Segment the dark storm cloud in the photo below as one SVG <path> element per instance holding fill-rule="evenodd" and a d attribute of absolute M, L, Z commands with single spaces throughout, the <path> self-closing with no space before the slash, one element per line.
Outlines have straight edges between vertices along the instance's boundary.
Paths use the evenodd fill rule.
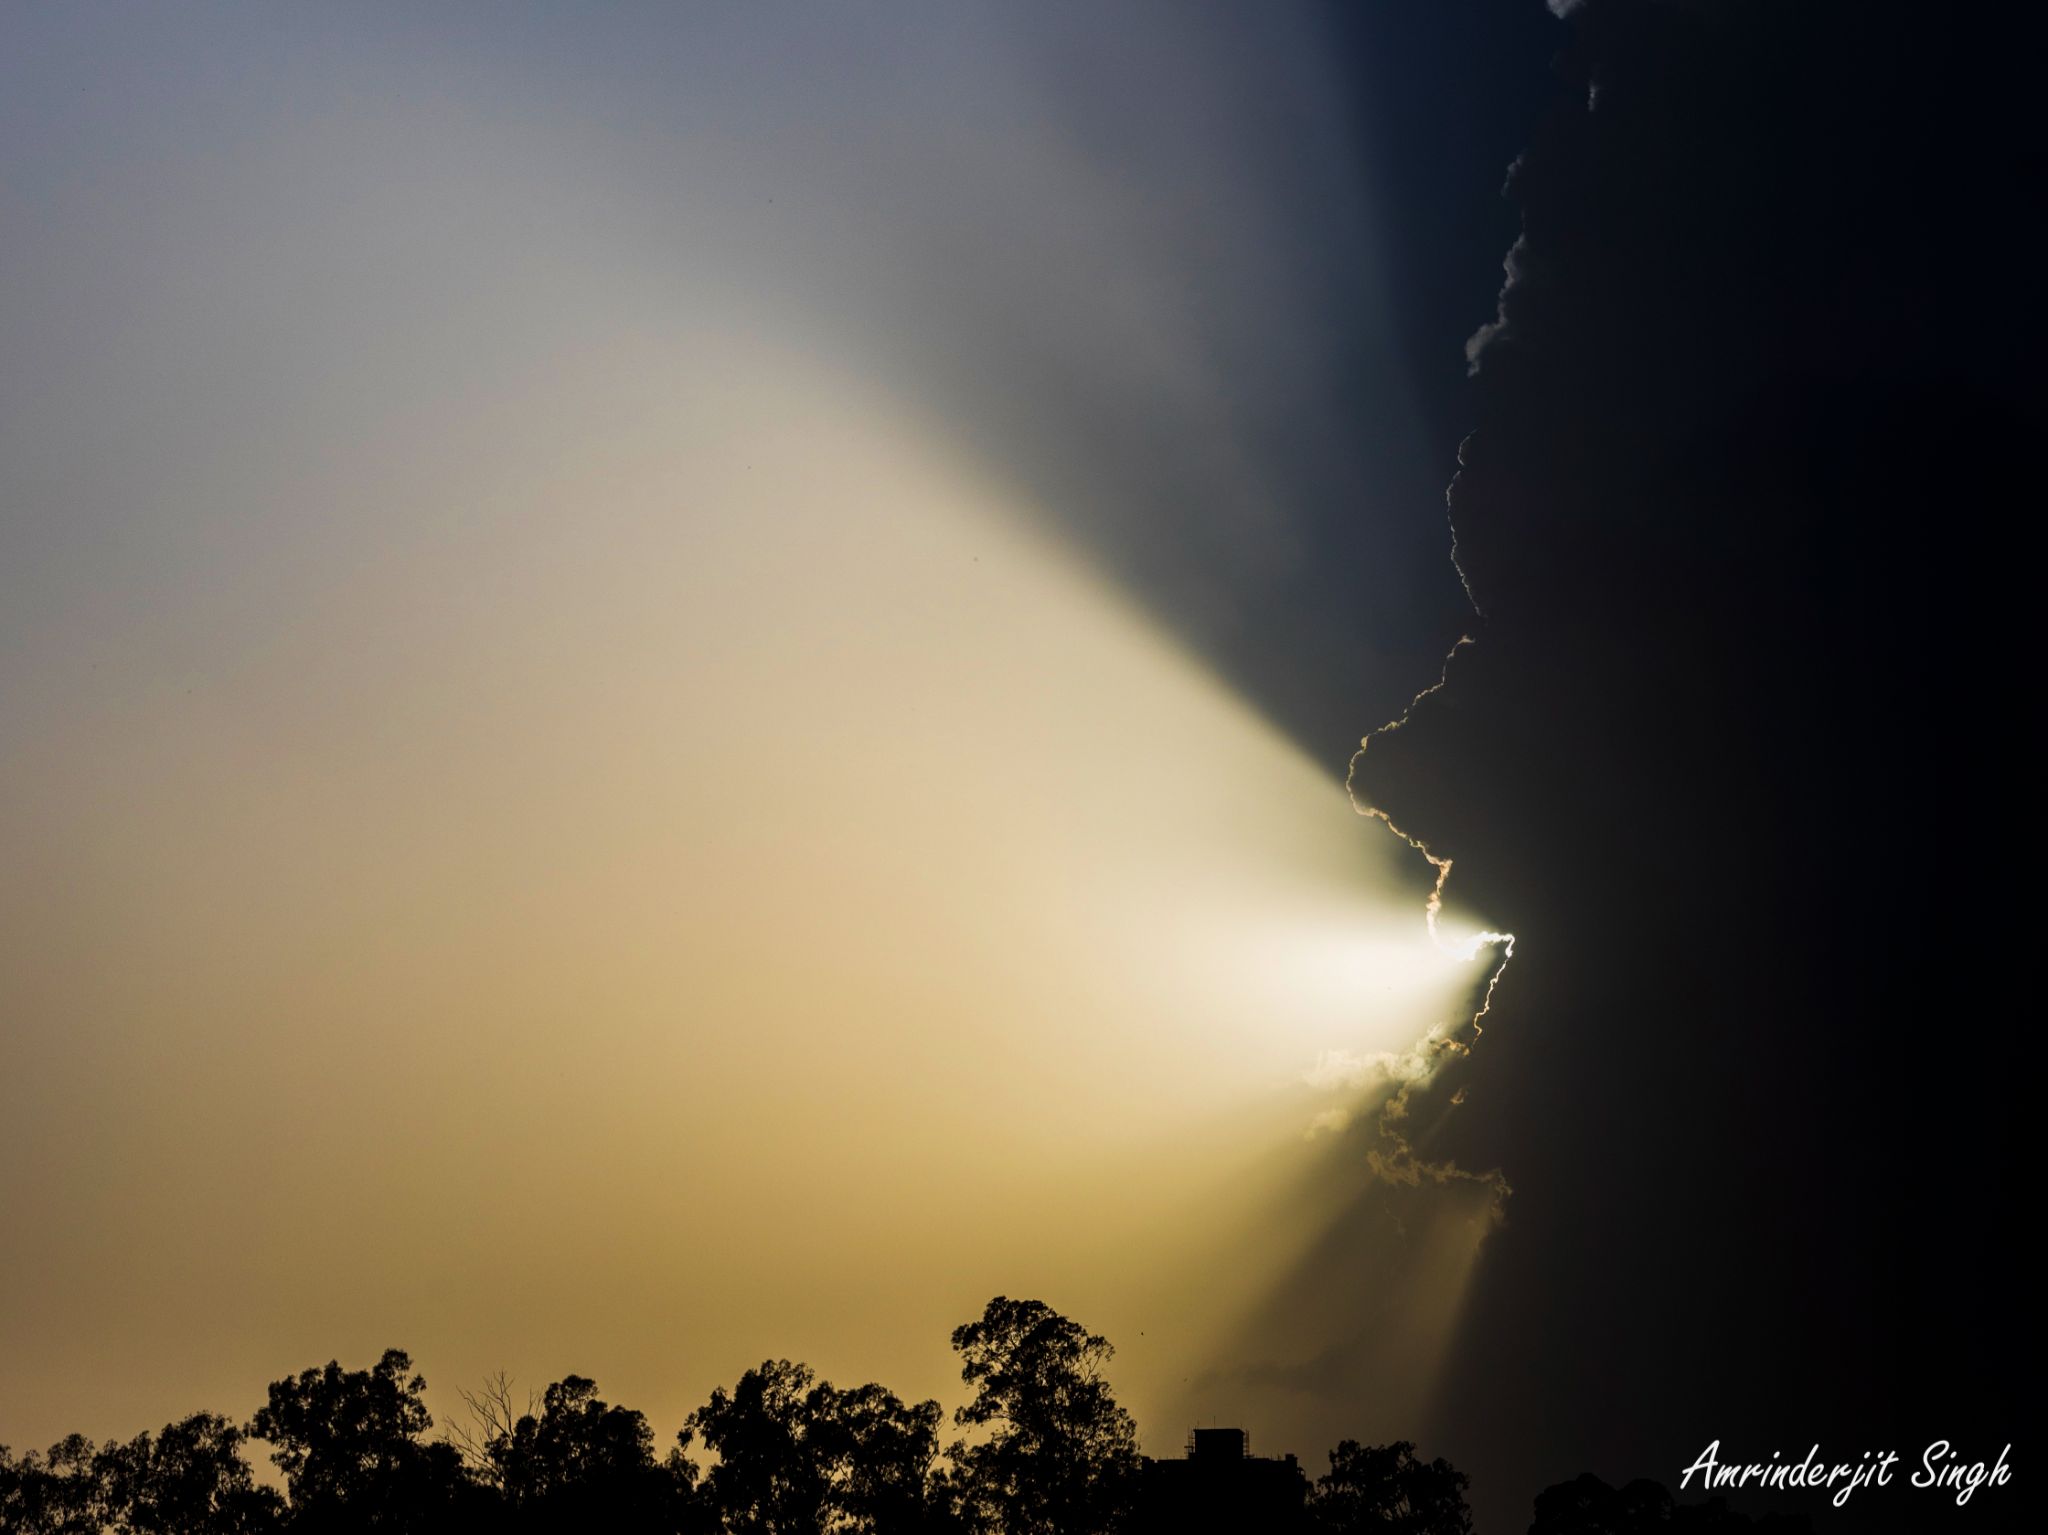
<path fill-rule="evenodd" d="M 1519 943 L 1480 1046 L 1430 1093 L 1472 1092 L 1428 1150 L 1460 1166 L 1501 1168 L 1517 1189 L 1507 1225 L 1489 1245 L 1439 1400 L 1436 1443 L 1475 1473 L 1484 1524 L 1515 1528 L 1538 1487 L 1589 1467 L 1672 1479 L 1694 1437 L 1913 1445 L 1935 1435 L 2013 1437 L 2017 1135 L 2014 1073 L 1957 1041 L 2029 1016 L 2025 979 L 1982 941 L 2031 902 L 1986 873 L 2032 863 L 2029 756 L 1996 702 L 2031 698 L 2031 628 L 2010 601 L 2021 504 L 2001 465 L 2037 433 L 2042 156 L 2019 106 L 2017 12 L 1948 21 L 1896 4 L 1680 4 L 1589 0 L 1567 7 L 1566 102 L 1539 124 L 1509 183 L 1523 220 L 1497 313 L 1471 344 L 1473 431 L 1450 495 L 1458 565 L 1485 620 L 1398 730 L 1373 737 L 1354 774 L 1357 793 L 1454 868 L 1449 895 L 1515 930 Z M 1959 1048 L 1952 1071 L 1929 1083 L 1928 1051 Z"/>
<path fill-rule="evenodd" d="M 872 238 L 879 355 L 1054 521 L 1320 761 L 1338 768 L 1363 717 L 1395 711 L 1462 620 L 1462 593 L 1445 562 L 1438 494 L 1460 434 L 1456 347 L 1511 227 L 1489 184 L 1515 142 L 1527 86 L 1505 87 L 1551 25 L 1523 0 L 1445 0 L 1428 10 L 1145 3 L 1109 8 L 1061 4 L 993 12 L 986 46 L 1006 64 L 1003 87 L 1026 105 L 1006 117 L 980 108 L 915 145 L 921 173 L 908 187 L 895 175 L 839 256 Z M 1470 39 L 1499 52 L 1474 63 Z"/>

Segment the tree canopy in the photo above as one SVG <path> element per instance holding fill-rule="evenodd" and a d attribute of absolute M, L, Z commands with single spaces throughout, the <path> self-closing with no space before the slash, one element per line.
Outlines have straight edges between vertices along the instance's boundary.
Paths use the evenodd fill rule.
<path fill-rule="evenodd" d="M 736 1535 L 884 1535 L 943 1527 L 942 1486 L 934 1476 L 940 1408 L 932 1400 L 909 1406 L 877 1383 L 843 1390 L 817 1379 L 806 1366 L 772 1359 L 745 1373 L 731 1391 L 720 1388 L 687 1421 L 683 1435 L 697 1434 L 719 1460 L 704 1481 L 704 1499 L 721 1529 Z"/>
<path fill-rule="evenodd" d="M 503 1373 L 459 1394 L 469 1413 L 437 1430 L 426 1401 L 427 1383 L 405 1351 L 390 1348 L 368 1369 L 333 1361 L 275 1381 L 247 1423 L 203 1411 L 122 1443 L 70 1435 L 43 1451 L 0 1451 L 0 1535 L 448 1535 L 482 1528 L 527 1535 L 1125 1535 L 1163 1528 L 1164 1504 L 1146 1521 L 1136 1427 L 1109 1384 L 1110 1343 L 1041 1301 L 999 1296 L 950 1335 L 969 1399 L 952 1415 L 960 1436 L 942 1449 L 940 1403 L 907 1401 L 877 1382 L 839 1388 L 802 1363 L 769 1358 L 690 1412 L 664 1455 L 644 1414 L 606 1400 L 594 1378 L 571 1373 L 520 1401 Z M 1303 1511 L 1298 1470 L 1284 1463 L 1296 1493 L 1265 1535 L 1299 1527 L 1405 1535 L 1469 1535 L 1461 1475 L 1443 1461 L 1419 1462 L 1407 1442 L 1374 1448 L 1343 1442 Z M 1554 1489 L 1547 1506 L 1563 1531 L 1582 1507 Z M 1195 1531 L 1178 1513 L 1167 1522 L 1180 1535 Z M 275 1477 L 260 1475 L 255 1461 L 266 1451 Z"/>
<path fill-rule="evenodd" d="M 957 1505 L 968 1530 L 1013 1535 L 1091 1535 L 1115 1529 L 1124 1520 L 1134 1494 L 1139 1460 L 1135 1424 L 1114 1398 L 1103 1371 L 1114 1350 L 1105 1337 L 1094 1335 L 1038 1300 L 991 1299 L 980 1319 L 956 1328 L 951 1342 L 962 1361 L 962 1379 L 976 1394 L 954 1414 L 957 1425 L 980 1432 L 951 1448 Z"/>
<path fill-rule="evenodd" d="M 1470 1535 L 1472 1524 L 1464 1495 L 1469 1479 L 1441 1458 L 1425 1462 L 1414 1457 L 1415 1444 L 1405 1441 L 1370 1447 L 1345 1439 L 1331 1453 L 1330 1471 L 1317 1480 L 1309 1503 L 1314 1528 L 1335 1535 Z"/>
<path fill-rule="evenodd" d="M 592 1379 L 572 1374 L 545 1388 L 539 1414 L 527 1413 L 485 1439 L 483 1455 L 513 1529 L 539 1531 L 593 1524 L 615 1535 L 656 1535 L 686 1526 L 697 1469 L 678 1449 L 663 1463 L 655 1458 L 653 1432 L 642 1413 L 605 1402 Z"/>

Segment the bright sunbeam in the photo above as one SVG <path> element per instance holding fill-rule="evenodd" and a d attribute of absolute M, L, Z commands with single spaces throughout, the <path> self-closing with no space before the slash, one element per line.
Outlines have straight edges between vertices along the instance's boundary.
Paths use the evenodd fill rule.
<path fill-rule="evenodd" d="M 940 1318 L 978 1287 L 1100 1288 L 1111 1320 L 1128 1309 L 1132 1263 L 1170 1269 L 1280 1131 L 1297 1136 L 1316 1109 L 1304 1075 L 1332 1051 L 1400 1051 L 1455 1008 L 1472 970 L 1430 943 L 1404 849 L 1348 816 L 1342 789 L 919 427 L 784 351 L 698 334 L 688 357 L 642 335 L 586 370 L 579 393 L 518 402 L 552 423 L 479 484 L 459 451 L 418 463 L 357 513 L 414 527 L 404 557 L 307 575 L 292 608 L 198 670 L 170 669 L 144 629 L 121 643 L 117 674 L 47 721 L 11 836 L 34 847 L 92 847 L 94 872 L 9 931 L 7 963 L 41 1000 L 33 1027 L 73 1051 L 56 1095 L 13 1116 L 103 1169 L 62 1229 L 33 1195 L 16 1217 L 43 1233 L 41 1282 L 6 1308 L 52 1332 L 118 1300 L 187 1350 L 178 1379 L 226 1342 L 195 1320 L 225 1260 L 173 1231 L 232 1233 L 265 1311 L 241 1350 L 297 1350 L 313 1316 L 346 1336 L 423 1335 L 456 1379 L 497 1366 L 507 1346 L 593 1358 L 659 1407 L 769 1346 L 841 1357 L 849 1329 L 914 1351 L 908 1389 L 943 1390 Z M 806 1338 L 797 1277 L 825 1260 L 878 1276 L 821 1337 Z M 1104 1250 L 1145 1205 L 1156 1240 L 1103 1273 Z M 138 1228 L 159 1258 L 139 1274 L 92 1261 Z M 71 1377 L 108 1414 L 158 1411 L 103 1380 Z M 1064 1213 L 1021 1252 L 1017 1210 L 1051 1199 Z M 90 1089 L 113 1112 L 64 1129 L 64 1103 Z M 612 1296 L 602 1320 L 572 1304 L 589 1274 Z M 1151 1311 L 1144 1330 L 1171 1336 L 1180 1317 Z"/>
<path fill-rule="evenodd" d="M 1340 761 L 1315 762 L 1172 634 L 1231 628 L 1228 606 L 1170 628 L 1092 561 L 1103 545 L 1174 550 L 1194 565 L 1285 545 L 1218 361 L 1161 274 L 1203 220 L 1134 221 L 1035 85 L 1080 11 L 1033 44 L 989 12 L 933 30 L 892 38 L 717 16 L 675 24 L 658 68 L 597 22 L 573 39 L 622 82 L 616 100 L 550 59 L 531 98 L 501 88 L 532 62 L 494 30 L 492 76 L 458 35 L 400 16 L 335 23 L 275 74 L 266 33 L 91 36 L 98 71 L 172 93 L 44 104 L 96 170 L 90 197 L 56 188 L 8 259 L 26 389 L 11 413 L 0 718 L 0 968 L 12 1017 L 0 1087 L 0 1155 L 39 1172 L 0 1189 L 0 1339 L 12 1381 L 8 1442 L 128 1431 L 322 1358 L 408 1346 L 444 1391 L 502 1367 L 533 1381 L 580 1370 L 665 1423 L 771 1351 L 919 1395 L 949 1392 L 948 1326 L 994 1292 L 1046 1294 L 1125 1341 L 1119 1387 L 1171 1436 L 1187 1361 L 1286 1261 L 1288 1244 L 1235 1253 L 1248 1220 L 1320 1150 L 1305 1133 L 1355 1088 L 1326 1062 L 1398 1058 L 1467 1009 L 1475 966 L 1430 942 L 1426 866 L 1347 812 Z M 1232 59 L 1193 50 L 1147 153 L 1234 143 Z M 1241 177 L 1210 261 L 1284 296 L 1297 252 L 1264 234 L 1265 182 Z M 1059 370 L 1105 377 L 1147 443 L 1091 448 L 1060 435 L 1087 403 L 1050 395 Z M 1029 270 L 978 178 L 994 164 L 1072 222 L 1030 227 Z M 791 74 L 782 43 L 834 64 L 821 89 L 777 105 L 749 84 Z M 977 75 L 1030 138 L 966 113 L 933 82 Z M 1313 83 L 1313 58 L 1283 29 L 1265 66 Z M 1069 335 L 1040 349 L 1038 306 L 1058 300 Z M 1125 523 L 1100 545 L 1064 535 L 1108 510 Z M 929 178 L 904 169 L 922 145 L 953 155 Z M 955 413 L 943 380 L 965 373 L 979 394 Z M 682 119 L 647 135 L 625 101 Z"/>

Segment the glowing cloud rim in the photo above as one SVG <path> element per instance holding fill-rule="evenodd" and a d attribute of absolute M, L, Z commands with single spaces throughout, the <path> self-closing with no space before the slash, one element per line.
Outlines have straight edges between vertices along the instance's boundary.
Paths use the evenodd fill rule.
<path fill-rule="evenodd" d="M 1408 1116 L 1414 1092 L 1429 1085 L 1447 1059 L 1469 1056 L 1484 1030 L 1497 986 L 1516 950 L 1514 933 L 1484 929 L 1458 942 L 1444 937 L 1439 920 L 1454 860 L 1434 854 L 1424 840 L 1403 830 L 1386 811 L 1365 799 L 1356 775 L 1374 739 L 1404 728 L 1417 704 L 1446 685 L 1450 661 L 1474 639 L 1466 634 L 1451 648 L 1438 681 L 1417 694 L 1403 714 L 1364 737 L 1347 765 L 1345 787 L 1355 813 L 1380 821 L 1389 831 L 1423 856 L 1435 873 L 1425 905 L 1425 920 L 1432 943 L 1464 961 L 1477 959 L 1483 949 L 1497 949 L 1500 955 L 1483 988 L 1479 1005 L 1457 1032 L 1432 1030 L 1406 1057 L 1382 1067 L 1395 1090 L 1375 1111 L 1379 1141 L 1367 1157 L 1374 1171 L 1390 1182 L 1403 1184 L 1473 1182 L 1492 1190 L 1492 1216 L 1497 1221 L 1512 1190 L 1499 1168 L 1475 1173 L 1450 1160 L 1432 1161 L 1420 1157 L 1396 1125 Z M 1341 1130 L 1350 1120 L 1341 1110 L 1320 1115 L 1311 1130 Z M 1329 1076 L 1344 1065 L 1327 1059 L 1318 1063 L 1317 1072 Z M 1450 1099 L 1454 1106 L 1464 1102 L 1462 1087 Z"/>

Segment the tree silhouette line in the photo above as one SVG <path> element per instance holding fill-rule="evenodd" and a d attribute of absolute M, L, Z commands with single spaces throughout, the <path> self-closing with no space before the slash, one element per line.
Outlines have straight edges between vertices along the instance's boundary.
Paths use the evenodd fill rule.
<path fill-rule="evenodd" d="M 502 1373 L 462 1394 L 467 1416 L 435 1437 L 421 1377 L 404 1351 L 388 1349 L 371 1369 L 346 1370 L 337 1361 L 270 1384 L 265 1402 L 244 1425 L 205 1411 L 123 1443 L 71 1435 L 42 1452 L 0 1450 L 0 1531 L 7 1535 L 438 1535 L 475 1529 L 526 1535 L 1127 1535 L 1228 1528 L 1309 1535 L 1470 1535 L 1465 1476 L 1443 1460 L 1419 1461 L 1410 1442 L 1368 1447 L 1346 1439 L 1331 1452 L 1330 1471 L 1311 1486 L 1287 1463 L 1300 1495 L 1257 1524 L 1149 1507 L 1134 1420 L 1115 1399 L 1104 1373 L 1112 1345 L 1039 1301 L 999 1297 L 951 1336 L 971 1398 L 951 1416 L 960 1436 L 941 1446 L 943 1415 L 937 1401 L 908 1403 L 878 1383 L 839 1389 L 800 1363 L 768 1359 L 693 1411 L 664 1453 L 641 1412 L 605 1401 L 593 1379 L 570 1374 L 521 1403 Z M 1585 1476 L 1543 1494 L 1533 1535 L 1620 1535 L 1638 1529 L 1716 1532 L 1751 1526 L 1720 1508 L 1674 1510 L 1668 1492 L 1644 1482 L 1618 1492 Z M 283 1489 L 259 1483 L 248 1455 L 253 1442 L 265 1444 Z M 714 1458 L 706 1470 L 691 1454 L 699 1447 Z"/>

